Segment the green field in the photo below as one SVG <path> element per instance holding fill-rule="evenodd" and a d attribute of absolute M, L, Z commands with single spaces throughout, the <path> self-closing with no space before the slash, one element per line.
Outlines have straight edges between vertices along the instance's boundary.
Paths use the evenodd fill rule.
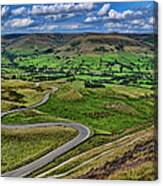
<path fill-rule="evenodd" d="M 127 91 L 125 86 L 111 86 L 107 88 L 84 88 L 83 83 L 81 82 L 74 82 L 72 83 L 65 83 L 64 85 L 60 85 L 59 91 L 53 94 L 50 98 L 48 102 L 44 105 L 38 108 L 37 111 L 26 111 L 18 113 L 15 113 L 5 117 L 3 120 L 4 123 L 13 124 L 21 123 L 21 124 L 38 122 L 53 121 L 59 121 L 63 120 L 72 121 L 83 123 L 92 129 L 96 133 L 118 133 L 122 132 L 127 128 L 139 126 L 144 125 L 149 125 L 152 121 L 154 112 L 153 97 L 153 91 L 146 89 L 136 88 L 130 87 Z M 78 112 L 75 111 L 78 110 Z"/>
<path fill-rule="evenodd" d="M 37 81 L 42 80 L 53 80 L 57 79 L 62 78 L 69 80 L 82 80 L 89 85 L 90 84 L 116 84 L 129 85 L 143 87 L 151 87 L 154 82 L 153 74 L 152 70 L 154 67 L 153 61 L 154 61 L 153 53 L 148 54 L 142 53 L 138 54 L 133 52 L 131 57 L 129 52 L 122 51 L 112 54 L 104 53 L 103 55 L 95 54 L 88 54 L 76 55 L 71 58 L 67 57 L 67 58 L 57 56 L 53 54 L 45 54 L 38 56 L 31 57 L 17 58 L 14 61 L 14 69 L 12 64 L 3 65 L 5 66 L 2 69 L 2 74 L 5 74 L 6 78 L 20 78 L 26 80 L 33 80 Z M 6 61 L 3 62 L 6 63 Z"/>
<path fill-rule="evenodd" d="M 2 76 L 6 79 L 19 79 L 37 81 L 54 80 L 63 78 L 69 81 L 77 80 L 81 80 L 85 82 L 86 86 L 104 86 L 108 84 L 117 84 L 151 88 L 156 82 L 154 75 L 154 69 L 156 68 L 154 52 L 151 48 L 151 46 L 143 43 L 147 41 L 144 35 L 140 36 L 142 43 L 132 39 L 133 35 L 129 36 L 129 37 L 117 35 L 105 35 L 101 36 L 97 34 L 93 36 L 89 35 L 84 37 L 80 35 L 75 37 L 70 35 L 64 36 L 66 41 L 62 40 L 59 44 L 59 40 L 53 47 L 48 43 L 54 42 L 52 38 L 47 39 L 44 50 L 42 50 L 40 46 L 42 41 L 39 35 L 29 35 L 28 42 L 23 40 L 19 43 L 11 43 L 11 46 L 6 44 L 5 39 L 2 42 Z M 38 36 L 38 41 L 36 41 L 35 46 L 32 46 L 32 41 L 37 39 Z M 148 35 L 149 38 L 154 36 Z M 11 48 L 13 45 L 15 49 Z M 26 53 L 22 52 L 26 51 Z"/>

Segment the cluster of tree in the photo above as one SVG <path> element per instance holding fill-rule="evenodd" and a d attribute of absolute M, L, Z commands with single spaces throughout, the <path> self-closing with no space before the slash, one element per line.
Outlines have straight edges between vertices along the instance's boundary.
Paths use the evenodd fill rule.
<path fill-rule="evenodd" d="M 84 81 L 84 84 L 86 88 L 105 88 L 105 85 L 104 85 L 99 82 L 88 81 Z"/>

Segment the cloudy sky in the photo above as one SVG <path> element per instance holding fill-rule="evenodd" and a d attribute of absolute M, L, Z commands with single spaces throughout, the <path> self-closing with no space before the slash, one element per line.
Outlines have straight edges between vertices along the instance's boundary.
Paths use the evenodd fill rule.
<path fill-rule="evenodd" d="M 124 2 L 88 3 L 59 3 L 53 4 L 31 5 L 5 5 L 1 7 L 1 26 L 2 34 L 19 33 L 42 33 L 46 32 L 67 33 L 90 32 L 109 33 L 113 32 L 126 33 L 151 33 L 155 28 L 154 24 L 155 22 L 154 11 L 155 4 L 151 1 L 145 1 L 143 2 Z"/>

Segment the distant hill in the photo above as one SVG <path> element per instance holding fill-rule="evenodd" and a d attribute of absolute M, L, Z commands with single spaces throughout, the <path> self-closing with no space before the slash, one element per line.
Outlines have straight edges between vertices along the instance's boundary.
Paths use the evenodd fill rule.
<path fill-rule="evenodd" d="M 46 51 L 57 53 L 71 54 L 72 53 L 84 53 L 115 52 L 118 50 L 135 50 L 135 51 L 152 49 L 154 42 L 154 36 L 150 34 L 144 34 L 140 35 L 132 34 L 97 34 L 93 33 L 77 34 L 49 34 L 44 33 L 40 34 L 18 34 L 6 35 L 2 36 L 2 51 L 8 51 L 12 52 L 13 51 L 19 54 L 25 53 L 30 54 L 34 53 L 35 51 L 39 52 Z"/>

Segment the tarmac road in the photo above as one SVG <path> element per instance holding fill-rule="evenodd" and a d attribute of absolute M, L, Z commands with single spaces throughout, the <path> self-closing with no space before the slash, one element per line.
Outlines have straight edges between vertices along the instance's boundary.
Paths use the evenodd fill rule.
<path fill-rule="evenodd" d="M 50 152 L 36 160 L 28 164 L 16 169 L 5 173 L 1 175 L 4 177 L 23 177 L 38 169 L 54 160 L 56 158 L 73 148 L 78 145 L 85 140 L 90 136 L 90 132 L 89 128 L 79 123 L 66 123 L 62 122 L 58 123 L 54 122 L 56 123 L 40 123 L 21 125 L 6 125 L 2 124 L 1 127 L 4 128 L 10 129 L 21 128 L 23 129 L 28 128 L 45 127 L 52 126 L 60 126 L 71 127 L 77 130 L 78 130 L 79 134 L 74 138 L 56 149 Z M 47 93 L 43 99 L 43 100 L 36 104 L 35 105 L 24 108 L 16 109 L 9 111 L 1 113 L 1 117 L 3 117 L 7 115 L 15 112 L 19 112 L 25 110 L 33 109 L 42 105 L 48 101 L 49 99 L 50 93 Z M 59 89 L 57 88 L 54 90 L 56 91 Z"/>

